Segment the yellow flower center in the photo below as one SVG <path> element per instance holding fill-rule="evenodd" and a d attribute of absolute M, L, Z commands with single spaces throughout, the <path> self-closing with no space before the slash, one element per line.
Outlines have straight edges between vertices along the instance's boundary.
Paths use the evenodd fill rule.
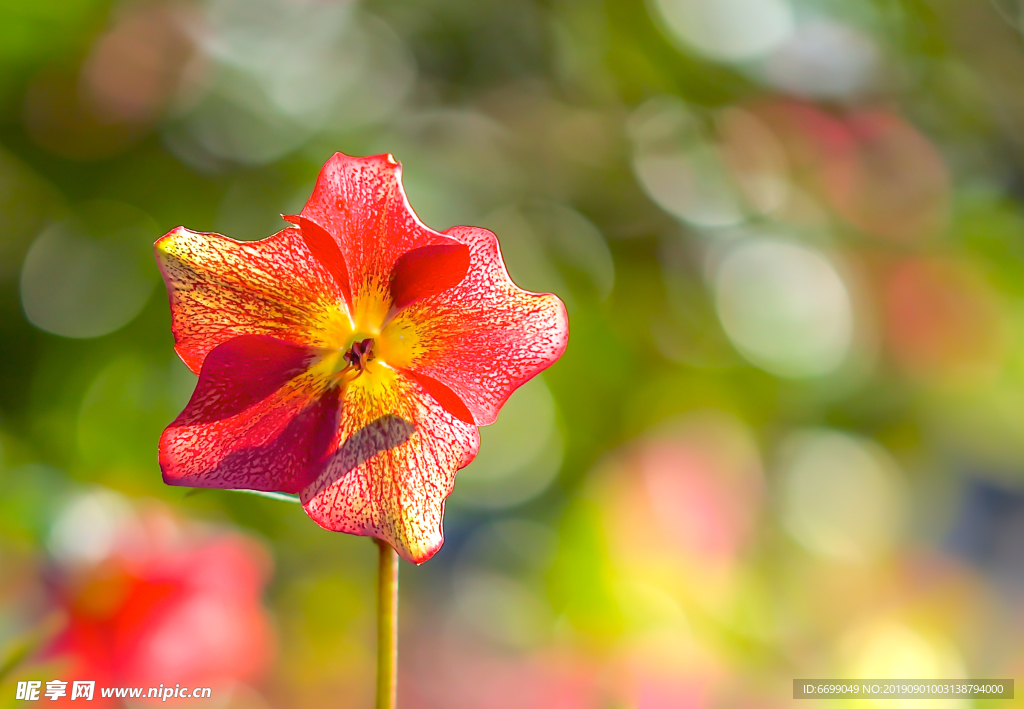
<path fill-rule="evenodd" d="M 388 319 L 392 301 L 386 283 L 372 282 L 353 295 L 354 304 L 351 317 L 344 306 L 332 307 L 322 322 L 320 338 L 325 349 L 332 351 L 323 362 L 325 376 L 339 377 L 344 385 L 356 382 L 361 386 L 384 385 L 393 378 L 394 369 L 410 367 L 420 350 L 420 338 L 415 323 L 402 312 Z"/>

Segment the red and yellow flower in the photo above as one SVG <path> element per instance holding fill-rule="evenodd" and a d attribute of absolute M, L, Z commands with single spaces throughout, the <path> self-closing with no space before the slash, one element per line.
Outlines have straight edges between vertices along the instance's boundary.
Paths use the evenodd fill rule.
<path fill-rule="evenodd" d="M 105 687 L 150 687 L 179 685 L 184 688 L 211 687 L 215 698 L 237 684 L 258 681 L 273 662 L 276 645 L 271 619 L 260 599 L 270 573 L 270 557 L 266 549 L 251 538 L 206 528 L 179 519 L 159 507 L 149 507 L 137 516 L 115 522 L 114 547 L 100 559 L 66 561 L 47 574 L 53 591 L 51 602 L 66 620 L 66 625 L 40 655 L 60 680 L 94 680 L 94 706 L 123 706 L 121 700 L 103 698 L 99 689 Z M 70 682 L 65 696 L 58 705 L 74 706 Z"/>
<path fill-rule="evenodd" d="M 297 493 L 309 517 L 327 529 L 385 539 L 407 560 L 422 563 L 441 547 L 443 503 L 452 489 L 455 472 L 472 461 L 479 447 L 478 426 L 492 423 L 511 392 L 560 357 L 569 333 L 564 306 L 556 296 L 523 292 L 508 278 L 494 234 L 481 228 L 455 227 L 439 234 L 422 224 L 409 206 L 400 181 L 401 166 L 389 155 L 355 159 L 338 153 L 324 167 L 302 214 L 285 218 L 294 225 L 260 242 L 245 242 L 177 227 L 155 243 L 157 258 L 168 289 L 177 353 L 200 378 L 190 403 L 160 438 L 160 464 L 167 484 Z"/>

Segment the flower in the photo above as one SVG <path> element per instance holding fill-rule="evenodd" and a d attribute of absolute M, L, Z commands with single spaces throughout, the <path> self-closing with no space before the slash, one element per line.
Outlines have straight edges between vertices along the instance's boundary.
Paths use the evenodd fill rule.
<path fill-rule="evenodd" d="M 422 224 L 409 206 L 400 181 L 401 167 L 390 154 L 357 159 L 338 153 L 327 162 L 301 215 L 285 217 L 293 226 L 259 242 L 242 243 L 222 236 L 176 228 L 156 242 L 157 258 L 169 292 L 177 353 L 200 378 L 190 403 L 160 438 L 160 464 L 167 484 L 297 493 L 308 515 L 325 529 L 383 538 L 407 560 L 421 564 L 441 548 L 444 500 L 452 490 L 455 472 L 471 462 L 480 446 L 477 426 L 491 424 L 511 393 L 562 355 L 569 330 L 563 304 L 556 296 L 525 293 L 507 275 L 494 233 L 476 227 L 454 227 L 440 234 Z"/>
<path fill-rule="evenodd" d="M 207 530 L 196 524 L 182 522 L 160 507 L 151 507 L 138 514 L 110 515 L 109 528 L 98 532 L 110 538 L 110 548 L 96 558 L 96 529 L 78 538 L 83 554 L 63 554 L 52 578 L 55 606 L 62 611 L 68 622 L 42 654 L 61 668 L 60 679 L 96 680 L 96 687 L 123 686 L 153 687 L 170 682 L 190 689 L 198 686 L 215 687 L 214 695 L 237 683 L 257 680 L 270 665 L 274 652 L 275 641 L 271 623 L 260 596 L 269 575 L 270 561 L 266 550 L 253 540 L 234 533 Z M 101 706 L 107 703 L 96 689 L 94 698 Z"/>

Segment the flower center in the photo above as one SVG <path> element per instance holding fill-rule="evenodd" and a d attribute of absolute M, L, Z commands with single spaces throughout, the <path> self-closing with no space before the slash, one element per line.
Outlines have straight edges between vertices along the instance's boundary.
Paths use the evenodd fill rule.
<path fill-rule="evenodd" d="M 365 370 L 368 362 L 374 359 L 374 339 L 369 337 L 353 343 L 350 350 L 344 354 L 344 359 L 348 365 L 346 369 L 350 367 L 356 370 L 357 376 Z"/>

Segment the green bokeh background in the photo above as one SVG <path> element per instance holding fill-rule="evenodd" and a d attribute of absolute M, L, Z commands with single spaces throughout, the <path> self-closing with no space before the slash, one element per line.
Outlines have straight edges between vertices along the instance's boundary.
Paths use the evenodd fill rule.
<path fill-rule="evenodd" d="M 155 456 L 159 434 L 188 401 L 195 379 L 174 354 L 167 303 L 151 253 L 151 242 L 177 225 L 254 241 L 285 227 L 279 215 L 298 212 L 329 155 L 392 153 L 402 163 L 410 204 L 432 229 L 471 223 L 497 232 L 511 276 L 526 289 L 555 292 L 568 303 L 572 337 L 563 359 L 513 398 L 493 430 L 484 430 L 480 462 L 460 473 L 445 518 L 445 548 L 421 568 L 402 564 L 402 707 L 432 707 L 774 707 L 789 704 L 792 678 L 861 676 L 1014 677 L 1024 668 L 1024 232 L 1024 10 L 1016 0 L 650 0 L 433 0 L 382 2 L 314 0 L 40 1 L 0 3 L 0 647 L 15 642 L 45 617 L 46 600 L 26 601 L 52 559 L 53 525 L 76 499 L 106 488 L 140 508 L 159 499 L 183 521 L 243 530 L 269 549 L 275 567 L 264 597 L 279 638 L 274 667 L 230 697 L 229 707 L 370 706 L 373 683 L 373 546 L 368 540 L 322 531 L 293 505 L 218 490 L 193 496 L 162 484 Z M 12 701 L 14 679 L 37 676 L 30 659 L 4 684 L 0 706 Z M 843 706 L 840 700 L 805 700 L 807 706 Z"/>

